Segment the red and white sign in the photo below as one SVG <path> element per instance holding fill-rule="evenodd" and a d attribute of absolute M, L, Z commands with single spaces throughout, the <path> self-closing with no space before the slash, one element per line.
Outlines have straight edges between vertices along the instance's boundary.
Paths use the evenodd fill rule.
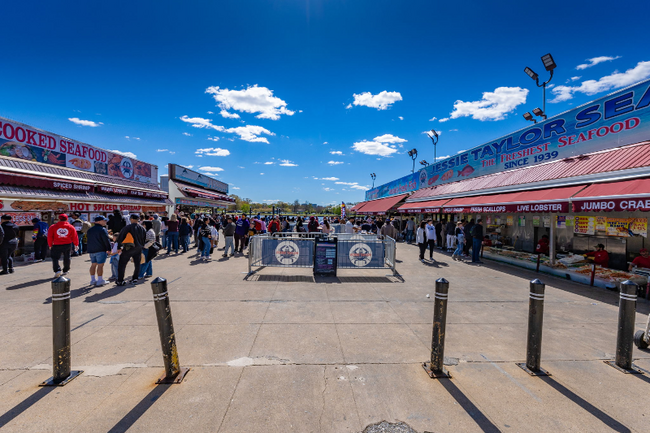
<path fill-rule="evenodd" d="M 573 212 L 594 212 L 613 211 L 620 212 L 643 211 L 650 211 L 650 198 L 628 198 L 626 199 L 609 199 L 587 200 L 573 201 Z"/>
<path fill-rule="evenodd" d="M 159 193 L 137 190 L 99 185 L 96 191 L 111 194 L 124 195 L 137 197 L 156 198 L 167 198 L 167 194 L 163 192 Z"/>
<path fill-rule="evenodd" d="M 493 205 L 461 207 L 444 207 L 442 211 L 444 213 L 529 213 L 564 213 L 568 212 L 569 206 L 567 202 L 563 202 L 561 203 L 545 203 L 523 204 Z"/>
<path fill-rule="evenodd" d="M 41 219 L 41 214 L 37 212 L 18 212 L 16 213 L 12 212 L 7 213 L 3 213 L 3 215 L 8 215 L 12 217 L 12 222 L 19 226 L 33 226 L 32 219 L 37 218 Z"/>
<path fill-rule="evenodd" d="M 87 212 L 112 212 L 115 210 L 138 212 L 145 212 L 149 211 L 158 212 L 164 212 L 166 207 L 164 206 L 157 206 L 122 204 L 113 204 L 91 203 L 70 203 L 69 208 L 70 211 Z"/>

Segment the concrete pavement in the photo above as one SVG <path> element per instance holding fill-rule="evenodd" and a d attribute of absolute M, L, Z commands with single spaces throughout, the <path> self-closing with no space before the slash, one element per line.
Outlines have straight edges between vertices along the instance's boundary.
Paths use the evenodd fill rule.
<path fill-rule="evenodd" d="M 615 356 L 618 294 L 488 261 L 481 266 L 458 263 L 443 254 L 436 254 L 436 263 L 420 263 L 414 246 L 398 244 L 398 278 L 383 270 L 339 271 L 338 278 L 313 278 L 309 269 L 264 268 L 246 279 L 247 259 L 239 257 L 205 263 L 196 260 L 195 252 L 161 257 L 154 261 L 154 276 L 167 277 L 181 365 L 192 368 L 182 385 L 155 385 L 163 364 L 150 285 L 88 287 L 88 255 L 72 260 L 72 365 L 86 372 L 63 388 L 38 388 L 39 383 L 51 376 L 51 264 L 47 262 L 18 267 L 15 273 L 0 277 L 0 312 L 0 431 L 19 432 L 67 431 L 76 432 L 120 431 L 265 432 L 360 432 L 379 421 L 404 422 L 417 432 L 648 431 L 643 395 L 650 390 L 650 375 L 624 375 L 602 362 Z M 553 373 L 550 378 L 531 377 L 514 364 L 525 360 L 529 280 L 538 276 L 547 284 L 541 366 Z M 450 281 L 446 353 L 453 380 L 430 380 L 419 364 L 429 359 L 432 325 L 434 280 L 443 277 Z M 644 300 L 637 305 L 637 328 L 643 329 L 649 308 Z M 650 371 L 650 353 L 635 350 L 635 364 Z"/>

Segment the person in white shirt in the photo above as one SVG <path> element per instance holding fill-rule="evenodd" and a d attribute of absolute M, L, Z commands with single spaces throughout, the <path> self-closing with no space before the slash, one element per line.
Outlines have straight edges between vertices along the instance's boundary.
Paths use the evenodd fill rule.
<path fill-rule="evenodd" d="M 211 236 L 211 240 L 213 248 L 217 248 L 219 239 L 219 232 L 215 226 L 211 225 L 210 224 Z"/>
<path fill-rule="evenodd" d="M 433 253 L 437 238 L 436 233 L 435 227 L 433 224 L 432 220 L 428 220 L 425 228 L 426 230 L 426 238 L 429 249 L 430 255 L 430 260 L 433 260 Z"/>
<path fill-rule="evenodd" d="M 416 233 L 415 240 L 418 245 L 419 249 L 419 257 L 420 261 L 425 262 L 424 255 L 427 245 L 426 240 L 426 236 L 425 223 L 426 222 L 422 221 Z"/>
<path fill-rule="evenodd" d="M 352 218 L 349 218 L 345 225 L 345 233 L 349 234 L 353 234 L 354 232 L 354 223 L 353 225 L 354 218 L 350 217 Z"/>

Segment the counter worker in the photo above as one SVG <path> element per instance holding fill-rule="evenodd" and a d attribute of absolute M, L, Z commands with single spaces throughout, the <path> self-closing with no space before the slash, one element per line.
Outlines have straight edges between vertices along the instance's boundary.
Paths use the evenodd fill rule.
<path fill-rule="evenodd" d="M 605 247 L 602 243 L 597 245 L 597 250 L 589 253 L 585 254 L 585 257 L 593 257 L 593 262 L 597 265 L 607 268 L 609 263 L 609 257 L 608 253 L 605 249 Z"/>
<path fill-rule="evenodd" d="M 648 249 L 643 248 L 639 250 L 640 256 L 636 257 L 629 266 L 629 271 L 632 271 L 634 267 L 638 267 L 650 269 L 650 255 Z"/>
<path fill-rule="evenodd" d="M 550 243 L 548 235 L 543 235 L 541 239 L 539 241 L 536 248 L 535 252 L 548 255 L 549 253 L 549 247 Z"/>

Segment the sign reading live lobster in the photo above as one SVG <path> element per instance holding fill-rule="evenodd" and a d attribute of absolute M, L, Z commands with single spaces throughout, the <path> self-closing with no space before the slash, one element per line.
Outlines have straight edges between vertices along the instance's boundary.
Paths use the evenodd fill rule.
<path fill-rule="evenodd" d="M 631 144 L 647 140 L 650 135 L 650 79 L 550 118 L 542 122 L 440 161 L 417 172 L 380 186 L 366 192 L 365 201 L 391 196 L 424 188 L 509 170 L 525 167 L 578 155 Z"/>
<path fill-rule="evenodd" d="M 76 141 L 16 122 L 11 121 L 0 117 L 0 155 L 53 165 L 78 169 L 104 175 L 143 182 L 157 184 L 157 167 L 153 165 L 142 162 Z"/>

